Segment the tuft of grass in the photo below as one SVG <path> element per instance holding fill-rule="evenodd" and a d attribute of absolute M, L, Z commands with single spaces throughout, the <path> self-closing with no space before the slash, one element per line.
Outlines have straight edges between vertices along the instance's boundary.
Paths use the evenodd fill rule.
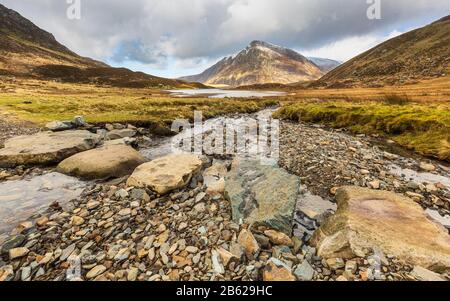
<path fill-rule="evenodd" d="M 406 105 L 410 103 L 411 102 L 410 98 L 406 95 L 391 94 L 389 95 L 385 95 L 382 100 L 384 104 L 389 105 Z"/>
<path fill-rule="evenodd" d="M 450 161 L 450 105 L 447 103 L 425 104 L 407 102 L 399 104 L 387 103 L 383 101 L 361 102 L 333 101 L 297 101 L 295 102 L 287 103 L 273 115 L 278 118 L 304 122 L 324 124 L 336 128 L 347 128 L 357 133 L 380 134 L 389 138 L 406 147 L 424 155 L 433 157 L 443 160 Z"/>

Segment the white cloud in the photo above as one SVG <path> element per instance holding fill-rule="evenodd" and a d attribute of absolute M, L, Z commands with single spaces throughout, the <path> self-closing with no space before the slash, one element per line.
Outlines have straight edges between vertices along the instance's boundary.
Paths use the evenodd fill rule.
<path fill-rule="evenodd" d="M 313 53 L 328 55 L 335 53 L 331 58 L 346 59 L 383 40 L 393 31 L 423 25 L 424 20 L 431 21 L 450 12 L 450 0 L 399 0 L 382 2 L 382 20 L 368 20 L 366 14 L 368 5 L 365 0 L 348 0 L 344 1 L 328 0 L 138 0 L 125 1 L 119 0 L 82 0 L 82 20 L 72 21 L 66 18 L 67 2 L 62 0 L 0 0 L 2 4 L 16 10 L 44 29 L 53 33 L 58 40 L 79 54 L 106 61 L 113 59 L 120 61 L 134 60 L 159 68 L 181 68 L 195 65 L 195 62 L 207 62 L 235 52 L 244 47 L 252 40 L 259 39 L 297 49 L 305 49 Z M 140 45 L 135 50 L 129 45 Z M 417 24 L 413 20 L 423 20 Z"/>
<path fill-rule="evenodd" d="M 321 47 L 315 49 L 305 50 L 299 50 L 303 55 L 313 57 L 319 57 L 328 58 L 344 62 L 370 49 L 388 39 L 390 39 L 402 34 L 403 33 L 396 30 L 385 36 L 378 36 L 374 35 L 358 36 L 342 39 L 342 40 L 327 44 Z"/>

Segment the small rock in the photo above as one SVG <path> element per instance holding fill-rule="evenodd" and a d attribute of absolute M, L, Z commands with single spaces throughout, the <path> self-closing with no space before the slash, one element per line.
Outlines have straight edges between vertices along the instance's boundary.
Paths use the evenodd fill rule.
<path fill-rule="evenodd" d="M 71 219 L 71 224 L 75 226 L 79 226 L 83 224 L 86 221 L 81 217 L 77 216 L 73 216 Z"/>
<path fill-rule="evenodd" d="M 294 244 L 290 237 L 283 233 L 272 230 L 268 230 L 263 233 L 270 239 L 270 240 L 273 244 L 278 245 L 283 245 L 287 246 L 292 247 Z"/>
<path fill-rule="evenodd" d="M 198 248 L 194 246 L 188 246 L 185 248 L 185 252 L 186 251 L 189 253 L 194 254 L 198 252 Z"/>
<path fill-rule="evenodd" d="M 310 281 L 313 279 L 314 275 L 314 270 L 307 260 L 304 260 L 302 264 L 297 267 L 294 271 L 294 273 L 299 281 Z"/>
<path fill-rule="evenodd" d="M 42 227 L 46 225 L 49 221 L 48 217 L 44 216 L 45 217 L 42 217 L 37 220 L 36 221 L 37 226 Z"/>
<path fill-rule="evenodd" d="M 224 274 L 225 272 L 225 270 L 223 266 L 220 261 L 220 254 L 216 250 L 212 250 L 211 252 L 211 256 L 213 267 L 214 272 L 217 274 Z"/>
<path fill-rule="evenodd" d="M 255 258 L 259 254 L 260 250 L 260 248 L 255 238 L 251 232 L 252 231 L 246 230 L 248 229 L 243 229 L 240 233 L 238 237 L 238 243 L 242 246 L 247 257 L 247 258 L 251 260 Z"/>
<path fill-rule="evenodd" d="M 417 279 L 421 281 L 445 281 L 440 275 L 427 269 L 423 268 L 419 266 L 415 266 L 411 274 L 413 276 Z"/>
<path fill-rule="evenodd" d="M 228 267 L 229 264 L 233 262 L 239 262 L 239 258 L 230 252 L 222 248 L 218 248 L 217 251 L 219 254 L 221 258 L 222 262 L 225 267 Z"/>
<path fill-rule="evenodd" d="M 20 235 L 16 235 L 9 238 L 4 242 L 1 248 L 1 254 L 8 254 L 8 252 L 12 249 L 22 246 L 26 239 L 27 238 L 23 235 L 19 234 Z"/>
<path fill-rule="evenodd" d="M 97 265 L 88 272 L 86 276 L 87 279 L 92 279 L 104 273 L 107 269 L 104 265 Z"/>
<path fill-rule="evenodd" d="M 290 269 L 286 264 L 279 260 L 274 258 L 271 258 L 268 263 L 264 269 L 263 274 L 263 280 L 266 281 L 295 281 L 296 279 L 294 275 L 292 273 Z"/>
<path fill-rule="evenodd" d="M 136 281 L 139 271 L 137 268 L 132 268 L 127 271 L 127 280 L 130 281 Z"/>
<path fill-rule="evenodd" d="M 118 213 L 118 215 L 123 216 L 127 216 L 131 215 L 131 209 L 129 208 L 125 208 L 121 210 Z"/>
<path fill-rule="evenodd" d="M 341 258 L 331 258 L 326 260 L 327 266 L 333 270 L 336 270 L 341 269 L 345 267 L 345 263 L 343 259 Z"/>
<path fill-rule="evenodd" d="M 24 247 L 20 247 L 18 248 L 14 248 L 9 250 L 9 256 L 10 260 L 15 260 L 13 259 L 20 258 L 25 256 L 29 253 L 29 249 Z"/>
<path fill-rule="evenodd" d="M 381 185 L 379 180 L 375 180 L 373 181 L 372 181 L 368 183 L 369 187 L 376 190 L 380 189 L 380 185 Z"/>
<path fill-rule="evenodd" d="M 14 272 L 13 267 L 12 265 L 6 265 L 1 267 L 0 268 L 0 282 L 9 281 L 13 280 L 14 276 Z"/>
<path fill-rule="evenodd" d="M 122 189 L 118 190 L 115 194 L 117 198 L 118 197 L 122 199 L 123 199 L 129 196 L 128 192 L 124 189 Z"/>
<path fill-rule="evenodd" d="M 436 167 L 432 164 L 427 163 L 425 162 L 421 162 L 420 165 L 420 169 L 424 170 L 425 171 L 432 172 L 436 170 Z"/>

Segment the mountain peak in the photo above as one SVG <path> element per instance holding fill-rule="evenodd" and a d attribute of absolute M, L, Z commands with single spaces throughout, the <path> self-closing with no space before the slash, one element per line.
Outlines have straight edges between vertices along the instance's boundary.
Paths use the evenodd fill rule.
<path fill-rule="evenodd" d="M 259 40 L 255 40 L 251 42 L 249 46 L 252 47 L 262 46 L 266 47 L 275 46 L 275 45 Z"/>
<path fill-rule="evenodd" d="M 278 83 L 285 84 L 303 81 L 315 80 L 321 77 L 325 73 L 319 67 L 305 57 L 293 50 L 262 41 L 258 40 L 254 40 L 244 49 L 234 56 L 222 60 L 199 75 L 184 77 L 182 79 L 188 81 L 205 83 L 209 85 L 226 86 L 238 86 L 271 83 Z"/>

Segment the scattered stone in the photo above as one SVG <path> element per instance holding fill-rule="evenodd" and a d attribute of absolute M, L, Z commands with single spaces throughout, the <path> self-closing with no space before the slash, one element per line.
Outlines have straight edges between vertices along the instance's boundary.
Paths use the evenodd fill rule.
<path fill-rule="evenodd" d="M 76 127 L 72 124 L 72 122 L 68 121 L 54 121 L 46 124 L 45 127 L 47 129 L 54 132 L 70 130 Z"/>
<path fill-rule="evenodd" d="M 109 140 L 113 140 L 125 138 L 130 138 L 135 136 L 137 132 L 135 131 L 137 130 L 129 129 L 116 129 L 118 130 L 113 130 L 107 133 L 107 139 Z"/>
<path fill-rule="evenodd" d="M 238 240 L 237 240 L 239 244 L 243 249 L 248 259 L 252 260 L 253 259 L 259 254 L 260 250 L 260 248 L 255 238 L 251 232 L 251 231 L 244 229 L 239 233 Z"/>
<path fill-rule="evenodd" d="M 75 226 L 79 226 L 83 224 L 85 221 L 82 217 L 78 216 L 73 216 L 71 219 L 71 224 Z"/>
<path fill-rule="evenodd" d="M 314 274 L 314 270 L 307 260 L 304 260 L 303 263 L 298 266 L 294 271 L 295 276 L 296 276 L 299 281 L 309 281 L 313 280 Z"/>
<path fill-rule="evenodd" d="M 212 166 L 204 171 L 203 175 L 204 183 L 207 188 L 206 192 L 210 195 L 214 196 L 223 194 L 225 189 L 225 176 L 227 173 L 227 168 L 224 163 L 215 162 Z"/>
<path fill-rule="evenodd" d="M 0 282 L 11 281 L 12 281 L 14 277 L 14 273 L 13 266 L 11 265 L 5 265 L 0 267 Z"/>
<path fill-rule="evenodd" d="M 230 252 L 222 248 L 218 248 L 217 251 L 219 254 L 221 258 L 222 262 L 225 267 L 228 267 L 231 263 L 235 263 L 235 264 L 239 263 L 240 259 Z"/>
<path fill-rule="evenodd" d="M 372 181 L 368 183 L 369 187 L 376 190 L 380 189 L 380 185 L 381 185 L 379 180 L 375 180 L 373 181 Z"/>
<path fill-rule="evenodd" d="M 30 252 L 28 248 L 22 247 L 18 247 L 20 248 L 14 248 L 9 250 L 9 256 L 10 260 L 12 260 L 26 256 L 26 255 Z"/>
<path fill-rule="evenodd" d="M 87 280 L 95 278 L 100 275 L 104 273 L 107 269 L 104 265 L 98 265 L 94 267 L 86 274 L 86 278 L 89 279 Z"/>
<path fill-rule="evenodd" d="M 423 268 L 419 266 L 415 266 L 411 274 L 413 276 L 418 280 L 423 281 L 445 281 L 440 275 L 427 269 Z"/>
<path fill-rule="evenodd" d="M 290 237 L 283 233 L 272 230 L 268 230 L 263 233 L 270 239 L 270 240 L 273 244 L 278 245 L 283 245 L 291 247 L 295 245 L 294 244 Z"/>
<path fill-rule="evenodd" d="M 425 162 L 421 162 L 420 165 L 420 169 L 424 170 L 425 171 L 432 172 L 436 170 L 436 167 L 432 164 L 427 163 Z"/>
<path fill-rule="evenodd" d="M 223 266 L 220 261 L 220 254 L 216 250 L 212 250 L 211 252 L 211 256 L 213 267 L 214 272 L 217 274 L 224 274 L 225 272 L 225 270 Z"/>
<path fill-rule="evenodd" d="M 15 235 L 8 238 L 2 245 L 0 254 L 8 254 L 11 249 L 17 248 L 23 245 L 26 240 L 26 238 L 24 235 L 18 234 L 20 235 Z"/>
<path fill-rule="evenodd" d="M 327 265 L 330 269 L 335 270 L 341 269 L 345 267 L 345 263 L 343 259 L 341 258 L 330 258 L 326 260 Z"/>
<path fill-rule="evenodd" d="M 76 248 L 76 245 L 74 244 L 72 244 L 63 250 L 59 259 L 61 260 L 59 261 L 64 261 L 70 257 L 74 252 Z"/>
<path fill-rule="evenodd" d="M 44 216 L 42 217 L 37 220 L 36 221 L 36 225 L 40 227 L 42 227 L 46 225 L 49 221 L 48 217 Z"/>
<path fill-rule="evenodd" d="M 295 281 L 296 279 L 287 265 L 281 261 L 275 258 L 271 258 L 268 263 L 264 269 L 263 274 L 263 280 L 271 282 L 276 281 Z"/>

